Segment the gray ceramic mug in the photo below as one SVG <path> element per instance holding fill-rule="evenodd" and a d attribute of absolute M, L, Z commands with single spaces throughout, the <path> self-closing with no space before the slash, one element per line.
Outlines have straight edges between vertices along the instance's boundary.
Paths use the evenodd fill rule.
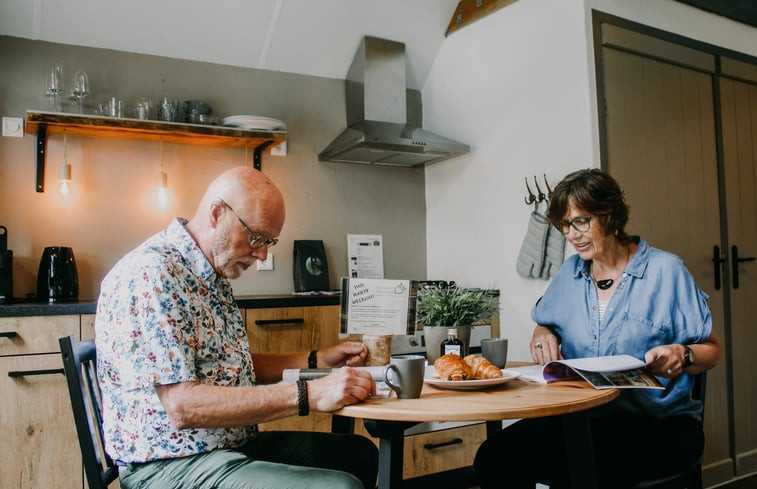
<path fill-rule="evenodd" d="M 403 399 L 419 398 L 423 387 L 426 361 L 425 357 L 417 355 L 400 355 L 392 357 L 391 362 L 384 370 L 384 380 L 391 389 L 396 392 L 398 398 Z"/>
<path fill-rule="evenodd" d="M 489 338 L 481 340 L 481 349 L 483 357 L 489 360 L 494 365 L 499 368 L 504 368 L 507 360 L 508 346 L 508 340 L 503 338 Z"/>

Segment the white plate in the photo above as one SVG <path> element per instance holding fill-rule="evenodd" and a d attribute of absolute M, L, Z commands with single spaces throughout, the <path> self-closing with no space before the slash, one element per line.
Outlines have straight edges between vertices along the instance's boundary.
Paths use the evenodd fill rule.
<path fill-rule="evenodd" d="M 428 384 L 435 387 L 460 390 L 471 390 L 480 389 L 506 383 L 519 377 L 519 373 L 503 370 L 503 377 L 490 379 L 465 380 L 461 381 L 447 381 L 434 377 L 436 372 L 433 366 L 427 366 L 424 381 Z"/>
<path fill-rule="evenodd" d="M 228 126 L 241 128 L 251 130 L 286 130 L 286 125 L 283 121 L 266 117 L 249 115 L 238 115 L 224 118 L 222 122 L 222 126 Z"/>

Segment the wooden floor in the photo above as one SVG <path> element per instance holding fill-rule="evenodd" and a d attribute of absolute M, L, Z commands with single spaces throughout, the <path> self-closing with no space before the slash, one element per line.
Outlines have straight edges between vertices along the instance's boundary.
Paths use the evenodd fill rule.
<path fill-rule="evenodd" d="M 724 485 L 716 486 L 719 489 L 757 489 L 757 475 L 752 475 L 752 476 L 729 483 Z"/>

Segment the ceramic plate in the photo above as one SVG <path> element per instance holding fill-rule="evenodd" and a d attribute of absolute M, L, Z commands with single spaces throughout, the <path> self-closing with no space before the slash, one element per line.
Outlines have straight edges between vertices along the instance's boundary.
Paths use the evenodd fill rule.
<path fill-rule="evenodd" d="M 251 130 L 286 130 L 286 125 L 283 121 L 275 119 L 258 116 L 246 115 L 238 115 L 224 118 L 222 122 L 222 126 L 228 126 Z"/>
<path fill-rule="evenodd" d="M 474 390 L 494 386 L 505 383 L 518 378 L 520 374 L 503 369 L 503 377 L 491 379 L 470 380 L 458 381 L 447 381 L 434 377 L 436 372 L 433 366 L 427 366 L 424 381 L 428 384 L 435 387 L 460 390 Z"/>

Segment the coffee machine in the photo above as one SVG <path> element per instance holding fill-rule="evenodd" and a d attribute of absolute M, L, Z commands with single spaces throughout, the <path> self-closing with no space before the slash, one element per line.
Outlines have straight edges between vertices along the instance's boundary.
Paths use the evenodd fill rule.
<path fill-rule="evenodd" d="M 7 249 L 7 228 L 0 225 L 0 304 L 9 304 L 13 302 L 13 251 Z"/>
<path fill-rule="evenodd" d="M 37 280 L 37 295 L 39 301 L 52 303 L 57 302 L 70 302 L 78 300 L 79 289 L 78 276 L 73 250 L 68 247 L 45 247 L 40 261 Z"/>

